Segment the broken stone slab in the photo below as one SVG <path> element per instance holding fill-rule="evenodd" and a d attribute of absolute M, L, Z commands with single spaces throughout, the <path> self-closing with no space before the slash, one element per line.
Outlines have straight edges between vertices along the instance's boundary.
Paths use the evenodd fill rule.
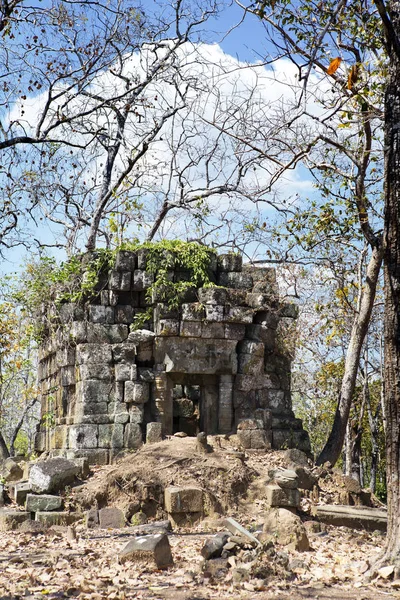
<path fill-rule="evenodd" d="M 19 511 L 11 509 L 0 509 L 0 531 L 10 531 L 18 529 L 21 524 L 26 521 L 30 521 L 31 517 L 30 513 L 25 511 Z"/>
<path fill-rule="evenodd" d="M 31 469 L 29 477 L 29 483 L 33 491 L 40 494 L 44 493 L 59 492 L 67 485 L 72 484 L 79 471 L 79 467 L 72 461 L 60 457 L 47 460 L 36 463 Z"/>
<path fill-rule="evenodd" d="M 255 536 L 242 526 L 234 519 L 229 517 L 223 520 L 223 525 L 234 535 L 238 535 L 244 537 L 257 546 L 261 545 L 259 541 Z"/>
<path fill-rule="evenodd" d="M 221 532 L 206 540 L 201 550 L 201 555 L 207 560 L 220 557 L 224 548 L 229 537 L 229 533 Z"/>
<path fill-rule="evenodd" d="M 151 535 L 161 533 L 166 533 L 172 531 L 172 526 L 170 520 L 164 520 L 162 521 L 158 521 L 141 525 L 138 525 L 130 527 L 129 532 L 130 534 L 142 536 L 147 535 Z"/>
<path fill-rule="evenodd" d="M 167 534 L 159 533 L 152 535 L 138 537 L 132 540 L 122 549 L 118 555 L 119 562 L 122 564 L 129 560 L 141 563 L 149 563 L 156 566 L 157 569 L 164 569 L 173 566 L 173 559 Z"/>
<path fill-rule="evenodd" d="M 165 490 L 164 496 L 165 508 L 168 513 L 195 513 L 203 511 L 203 492 L 201 488 L 187 486 L 183 487 L 173 486 L 168 486 Z"/>
<path fill-rule="evenodd" d="M 309 550 L 309 542 L 305 528 L 299 516 L 284 508 L 276 508 L 269 511 L 266 515 L 263 527 L 263 532 L 269 534 L 274 541 L 286 546 L 290 545 L 295 551 L 305 551 Z"/>
<path fill-rule="evenodd" d="M 20 505 L 24 505 L 26 500 L 27 494 L 32 491 L 30 484 L 26 480 L 21 482 L 16 482 L 8 486 L 8 492 L 11 499 L 15 502 Z"/>
<path fill-rule="evenodd" d="M 23 470 L 16 461 L 12 458 L 8 458 L 1 464 L 1 475 L 5 483 L 17 481 L 23 478 Z"/>
<path fill-rule="evenodd" d="M 288 489 L 298 489 L 298 477 L 295 471 L 290 469 L 278 469 L 273 472 L 273 478 L 276 484 L 278 484 L 281 488 Z"/>
<path fill-rule="evenodd" d="M 380 509 L 360 506 L 356 507 L 337 505 L 322 505 L 312 507 L 311 511 L 313 516 L 316 516 L 321 522 L 338 526 L 344 526 L 356 529 L 364 529 L 370 531 L 377 530 L 386 531 L 387 525 L 387 511 L 384 509 Z"/>
<path fill-rule="evenodd" d="M 282 488 L 276 484 L 270 484 L 266 486 L 266 494 L 265 496 L 267 505 L 270 507 L 299 507 L 301 498 L 300 493 L 298 489 Z"/>
<path fill-rule="evenodd" d="M 99 512 L 97 509 L 93 508 L 86 512 L 85 519 L 85 524 L 88 529 L 92 529 L 100 527 L 99 526 Z"/>
<path fill-rule="evenodd" d="M 47 526 L 65 526 L 70 525 L 75 522 L 81 518 L 81 513 L 70 513 L 62 511 L 40 511 L 35 513 L 35 520 Z"/>
<path fill-rule="evenodd" d="M 318 472 L 313 472 L 309 469 L 301 466 L 295 466 L 293 470 L 294 470 L 297 476 L 298 480 L 298 488 L 305 490 L 312 490 L 317 483 L 319 478 Z"/>
<path fill-rule="evenodd" d="M 33 512 L 46 512 L 58 510 L 62 508 L 63 501 L 60 496 L 48 495 L 37 495 L 28 493 L 26 499 L 26 511 Z"/>
<path fill-rule="evenodd" d="M 121 528 L 125 527 L 125 519 L 124 512 L 120 509 L 113 507 L 107 507 L 99 510 L 99 525 L 101 529 Z"/>
<path fill-rule="evenodd" d="M 197 434 L 196 443 L 196 452 L 200 454 L 207 454 L 213 452 L 213 448 L 208 444 L 207 440 L 207 436 L 205 432 L 201 432 Z"/>

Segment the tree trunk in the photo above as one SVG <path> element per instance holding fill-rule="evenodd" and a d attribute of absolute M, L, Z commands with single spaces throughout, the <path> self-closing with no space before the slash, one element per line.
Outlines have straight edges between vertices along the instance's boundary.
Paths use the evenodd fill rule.
<path fill-rule="evenodd" d="M 385 195 L 384 240 L 385 247 L 384 262 L 385 266 L 384 271 L 385 310 L 384 319 L 385 348 L 384 359 L 385 393 L 386 439 L 387 496 L 388 504 L 388 522 L 386 547 L 383 561 L 399 561 L 400 557 L 400 385 L 400 124 L 400 59 L 397 53 L 396 40 L 389 47 L 389 72 L 385 98 Z M 392 25 L 398 40 L 400 32 L 400 0 L 393 0 L 390 4 Z"/>
<path fill-rule="evenodd" d="M 8 449 L 1 431 L 0 432 L 0 461 L 3 460 L 4 460 L 10 456 L 9 450 Z"/>
<path fill-rule="evenodd" d="M 361 292 L 360 307 L 355 316 L 346 355 L 344 374 L 339 399 L 331 432 L 327 442 L 316 461 L 317 466 L 329 461 L 333 465 L 337 462 L 342 450 L 353 394 L 355 389 L 360 357 L 363 344 L 366 335 L 375 298 L 376 288 L 383 256 L 383 251 L 380 244 L 373 247 L 371 257 L 367 269 L 365 281 Z"/>

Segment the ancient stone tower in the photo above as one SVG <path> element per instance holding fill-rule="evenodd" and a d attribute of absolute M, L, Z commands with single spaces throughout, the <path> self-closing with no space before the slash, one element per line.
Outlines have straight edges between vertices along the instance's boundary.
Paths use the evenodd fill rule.
<path fill-rule="evenodd" d="M 288 328 L 296 317 L 296 306 L 279 302 L 275 270 L 242 265 L 242 258 L 234 254 L 214 256 L 209 267 L 211 278 L 217 286 L 187 290 L 179 308 L 170 308 L 167 303 L 159 301 L 157 290 L 151 289 L 155 275 L 146 269 L 147 251 L 143 249 L 136 252 L 119 251 L 113 270 L 102 277 L 96 295 L 86 302 L 62 304 L 57 311 L 58 328 L 47 336 L 41 347 L 39 372 L 42 417 L 36 438 L 37 452 L 50 451 L 52 456 L 88 457 L 91 463 L 106 464 L 124 450 L 138 448 L 156 430 L 164 436 L 182 431 L 195 436 L 200 430 L 210 434 L 235 433 L 238 426 L 241 443 L 248 448 L 269 448 L 296 447 L 310 452 L 309 440 L 300 420 L 294 418 L 291 402 L 290 379 L 291 358 L 285 343 Z M 176 268 L 167 273 L 171 280 L 178 281 L 188 277 L 188 273 Z M 138 327 L 134 317 L 139 315 L 149 319 Z"/>

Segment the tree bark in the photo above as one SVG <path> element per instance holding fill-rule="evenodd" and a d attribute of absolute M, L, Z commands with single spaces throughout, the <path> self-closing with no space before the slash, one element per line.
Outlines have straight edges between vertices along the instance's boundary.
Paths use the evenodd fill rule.
<path fill-rule="evenodd" d="M 1 430 L 0 432 L 0 461 L 3 460 L 4 460 L 10 456 L 10 454 L 3 436 Z"/>
<path fill-rule="evenodd" d="M 358 312 L 356 313 L 346 354 L 345 366 L 339 399 L 331 432 L 327 441 L 316 462 L 318 466 L 328 462 L 334 465 L 340 456 L 345 436 L 348 419 L 355 387 L 361 351 L 367 331 L 375 298 L 377 283 L 383 256 L 382 244 L 378 244 L 373 247 L 363 288 L 361 292 L 360 307 Z"/>
<path fill-rule="evenodd" d="M 384 261 L 384 282 L 385 302 L 384 325 L 385 346 L 384 359 L 386 431 L 386 454 L 388 518 L 387 536 L 384 561 L 399 561 L 400 555 L 400 405 L 400 60 L 394 43 L 389 39 L 389 71 L 385 97 L 385 194 L 384 239 L 385 248 Z M 400 0 L 393 0 L 390 4 L 390 17 L 397 40 L 400 36 Z"/>

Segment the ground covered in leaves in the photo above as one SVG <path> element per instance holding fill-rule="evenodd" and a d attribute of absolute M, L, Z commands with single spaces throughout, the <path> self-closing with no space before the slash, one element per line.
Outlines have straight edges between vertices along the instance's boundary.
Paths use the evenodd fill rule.
<path fill-rule="evenodd" d="M 206 508 L 207 518 L 191 528 L 176 528 L 168 535 L 175 565 L 165 571 L 158 571 L 150 566 L 131 562 L 119 564 L 118 553 L 133 536 L 129 526 L 113 530 L 87 529 L 82 518 L 74 528 L 55 527 L 45 530 L 29 525 L 22 531 L 0 533 L 0 599 L 45 598 L 190 600 L 261 599 L 278 598 L 284 600 L 317 599 L 370 600 L 400 598 L 400 581 L 390 581 L 381 577 L 369 582 L 366 573 L 381 551 L 384 541 L 384 535 L 328 526 L 307 528 L 311 549 L 306 552 L 298 552 L 279 545 L 278 540 L 266 545 L 249 574 L 234 568 L 211 569 L 201 556 L 201 549 L 206 539 L 224 528 L 220 517 L 233 517 L 251 531 L 262 530 L 263 518 L 267 509 L 263 491 L 270 478 L 271 469 L 288 466 L 286 452 L 241 452 L 232 438 L 209 439 L 215 451 L 205 455 L 197 455 L 194 438 L 172 439 L 156 444 L 143 446 L 138 452 L 126 456 L 117 465 L 95 468 L 91 478 L 66 493 L 66 508 L 83 512 L 91 507 L 115 506 L 123 509 L 127 522 L 133 522 L 138 511 L 146 513 L 149 521 L 167 518 L 163 508 L 163 492 L 168 485 L 195 485 L 202 488 L 210 502 Z M 333 502 L 345 487 L 339 475 L 327 473 L 319 483 L 318 502 Z M 312 521 L 308 512 L 313 500 L 313 491 L 304 495 L 301 514 L 303 521 Z"/>
<path fill-rule="evenodd" d="M 175 566 L 165 571 L 158 571 L 129 562 L 119 565 L 117 558 L 118 552 L 130 538 L 129 529 L 108 531 L 88 530 L 82 524 L 76 527 L 76 540 L 69 540 L 68 528 L 55 527 L 45 533 L 11 532 L 0 534 L 0 580 L 1 598 L 67 598 L 71 597 L 99 599 L 171 599 L 178 600 L 252 598 L 340 598 L 374 600 L 378 598 L 400 598 L 400 582 L 388 582 L 383 579 L 367 582 L 365 575 L 370 563 L 380 552 L 385 537 L 379 534 L 352 531 L 345 528 L 326 527 L 322 533 L 310 535 L 311 550 L 307 552 L 288 551 L 279 545 L 275 547 L 282 568 L 274 575 L 264 578 L 252 578 L 238 582 L 233 580 L 231 571 L 213 574 L 204 570 L 204 562 L 199 551 L 210 532 L 205 530 L 218 528 L 218 523 L 207 521 L 190 530 L 179 530 L 169 535 Z M 266 556 L 266 562 L 277 560 Z"/>

